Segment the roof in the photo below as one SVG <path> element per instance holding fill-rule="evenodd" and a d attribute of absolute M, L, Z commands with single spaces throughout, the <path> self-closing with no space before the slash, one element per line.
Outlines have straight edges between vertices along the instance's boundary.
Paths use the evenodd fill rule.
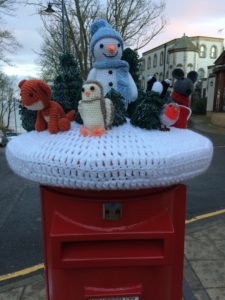
<path fill-rule="evenodd" d="M 171 40 L 165 43 L 159 45 L 146 51 L 142 53 L 142 57 L 143 56 L 147 55 L 157 50 L 162 48 L 166 48 L 172 44 L 177 43 L 175 42 L 179 41 L 179 38 L 177 38 L 172 40 Z M 192 41 L 195 40 L 199 40 L 201 39 L 208 40 L 212 41 L 210 40 L 222 42 L 225 40 L 222 38 L 213 37 L 203 36 L 192 36 L 187 38 Z"/>
<path fill-rule="evenodd" d="M 216 58 L 215 65 L 224 65 L 225 63 L 225 49 L 217 59 Z"/>
<path fill-rule="evenodd" d="M 183 37 L 182 37 L 175 42 L 174 46 L 172 46 L 169 50 L 170 52 L 177 51 L 182 51 L 180 50 L 187 51 L 193 51 L 198 52 L 198 48 L 194 45 L 189 37 L 184 34 Z"/>

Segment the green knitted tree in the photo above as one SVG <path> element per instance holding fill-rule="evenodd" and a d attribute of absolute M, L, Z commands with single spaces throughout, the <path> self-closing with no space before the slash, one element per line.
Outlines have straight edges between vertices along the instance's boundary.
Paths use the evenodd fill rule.
<path fill-rule="evenodd" d="M 160 113 L 164 104 L 162 99 L 160 98 L 159 94 L 153 91 L 151 91 L 146 93 L 145 97 L 142 102 L 138 105 L 137 106 L 131 118 L 131 124 L 138 127 L 148 129 L 160 129 L 161 125 L 159 118 Z"/>
<path fill-rule="evenodd" d="M 136 109 L 136 108 L 139 104 L 143 102 L 146 96 L 146 93 L 142 90 L 144 89 L 139 89 L 138 91 L 138 95 L 137 99 L 133 102 L 132 102 L 128 105 L 127 114 L 128 117 L 131 118 Z"/>
<path fill-rule="evenodd" d="M 139 69 L 139 58 L 138 53 L 130 48 L 126 48 L 123 52 L 122 57 L 121 59 L 127 61 L 130 67 L 129 72 L 130 70 L 130 73 L 133 78 L 133 79 L 139 89 L 139 73 L 138 75 Z"/>
<path fill-rule="evenodd" d="M 63 108 L 65 112 L 75 109 L 76 113 L 75 119 L 78 123 L 82 123 L 78 110 L 78 103 L 81 99 L 81 95 L 82 83 L 83 83 L 79 68 L 76 60 L 73 55 L 69 54 L 65 54 L 60 57 L 61 74 L 58 75 L 54 81 L 52 89 L 52 99 L 58 102 Z"/>
<path fill-rule="evenodd" d="M 35 130 L 35 123 L 37 115 L 37 111 L 35 111 L 29 110 L 20 104 L 19 107 L 19 112 L 22 124 L 22 126 L 26 131 L 30 131 Z"/>
<path fill-rule="evenodd" d="M 123 98 L 121 94 L 114 89 L 113 88 L 106 94 L 105 98 L 109 98 L 113 103 L 115 110 L 115 116 L 113 124 L 113 126 L 118 126 L 124 124 L 126 121 L 126 112 L 125 107 L 123 102 Z"/>

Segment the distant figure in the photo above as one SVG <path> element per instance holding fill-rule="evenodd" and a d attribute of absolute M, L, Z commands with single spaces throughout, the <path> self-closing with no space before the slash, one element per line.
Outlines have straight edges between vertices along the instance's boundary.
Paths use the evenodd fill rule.
<path fill-rule="evenodd" d="M 149 76 L 147 79 L 147 87 L 146 91 L 151 91 L 154 83 L 156 82 L 156 77 L 154 76 Z"/>

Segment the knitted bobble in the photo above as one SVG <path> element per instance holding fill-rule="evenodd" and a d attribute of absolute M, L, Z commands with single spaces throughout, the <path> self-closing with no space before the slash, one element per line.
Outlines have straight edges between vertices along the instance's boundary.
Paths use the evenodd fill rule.
<path fill-rule="evenodd" d="M 92 36 L 96 33 L 99 28 L 109 26 L 109 25 L 106 21 L 102 19 L 100 19 L 96 20 L 96 21 L 92 23 L 90 30 L 91 36 Z"/>

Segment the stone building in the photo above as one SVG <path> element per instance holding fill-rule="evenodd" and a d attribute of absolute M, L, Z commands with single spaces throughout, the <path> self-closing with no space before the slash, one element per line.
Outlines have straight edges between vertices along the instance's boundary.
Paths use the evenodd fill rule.
<path fill-rule="evenodd" d="M 220 126 L 225 127 L 225 49 L 215 61 L 214 65 L 209 67 L 209 76 L 207 82 L 206 80 L 207 100 L 207 115 L 211 118 L 211 122 L 216 125 Z"/>
<path fill-rule="evenodd" d="M 140 77 L 142 88 L 146 89 L 147 78 L 151 75 L 155 75 L 159 81 L 167 78 L 172 80 L 172 70 L 175 68 L 182 68 L 186 75 L 189 71 L 194 70 L 198 72 L 199 78 L 201 80 L 208 77 L 208 66 L 213 65 L 216 59 L 219 57 L 223 50 L 223 45 L 224 39 L 220 38 L 200 36 L 189 37 L 184 34 L 182 38 L 175 39 L 147 51 L 142 54 L 141 63 L 141 71 Z"/>

